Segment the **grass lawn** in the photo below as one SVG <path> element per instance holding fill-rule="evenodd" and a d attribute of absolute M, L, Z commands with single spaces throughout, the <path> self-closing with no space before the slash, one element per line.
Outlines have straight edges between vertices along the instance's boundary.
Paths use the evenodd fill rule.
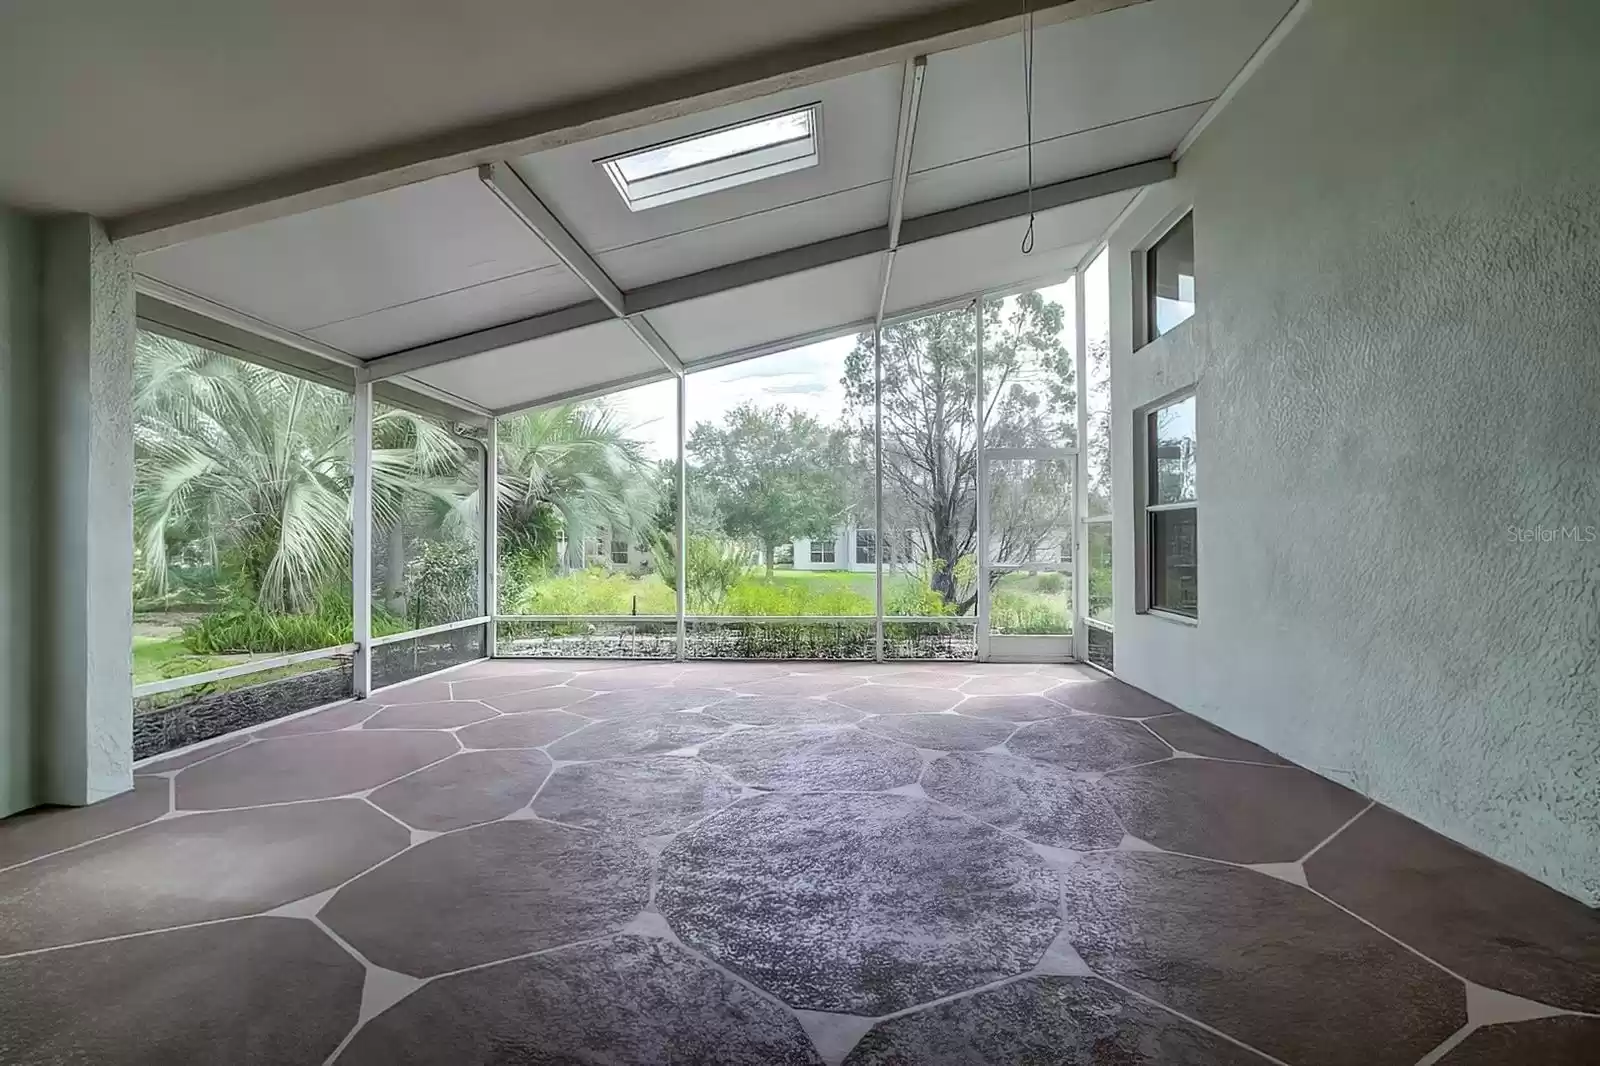
<path fill-rule="evenodd" d="M 189 651 L 179 636 L 149 636 L 135 635 L 133 639 L 132 660 L 134 685 L 197 673 L 248 660 L 249 656 L 206 656 L 196 655 Z"/>

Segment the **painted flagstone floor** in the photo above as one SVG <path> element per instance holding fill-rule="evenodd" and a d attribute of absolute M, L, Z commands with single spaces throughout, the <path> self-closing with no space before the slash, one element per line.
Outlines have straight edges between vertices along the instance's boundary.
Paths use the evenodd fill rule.
<path fill-rule="evenodd" d="M 643 665 L 491 662 L 468 667 L 140 766 L 135 791 L 93 808 L 36 812 L 0 822 L 0 1063 L 328 1063 L 889 1064 L 1556 1064 L 1600 1062 L 1600 915 L 1307 771 L 1133 689 L 1082 668 L 709 663 Z"/>

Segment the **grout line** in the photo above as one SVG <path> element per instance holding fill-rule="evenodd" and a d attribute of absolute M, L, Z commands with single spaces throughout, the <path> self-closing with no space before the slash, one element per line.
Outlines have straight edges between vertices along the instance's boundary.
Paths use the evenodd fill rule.
<path fill-rule="evenodd" d="M 1095 978 L 1127 994 L 1150 1004 L 1195 1026 L 1280 1066 L 1290 1066 L 1282 1060 L 1258 1049 L 1231 1035 L 1192 1016 L 1179 1011 L 1139 991 L 1098 973 L 1097 970 Z"/>
<path fill-rule="evenodd" d="M 266 916 L 266 911 L 197 921 L 147 930 L 143 930 L 24 950 L 0 955 L 0 961 L 8 961 L 77 948 L 100 945 L 162 934 L 242 921 L 253 918 Z"/>
<path fill-rule="evenodd" d="M 1473 1032 L 1480 1028 L 1470 1020 L 1444 1040 L 1436 1047 L 1419 1059 L 1415 1066 L 1431 1066 L 1461 1043 Z"/>
<path fill-rule="evenodd" d="M 1376 801 L 1370 800 L 1366 805 L 1337 828 L 1323 840 L 1317 844 L 1297 861 L 1302 865 L 1324 847 L 1336 838 L 1376 805 Z"/>

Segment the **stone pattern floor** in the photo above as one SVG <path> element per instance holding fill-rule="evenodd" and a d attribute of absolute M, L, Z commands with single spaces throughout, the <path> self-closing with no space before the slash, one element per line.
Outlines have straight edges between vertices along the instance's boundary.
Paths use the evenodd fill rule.
<path fill-rule="evenodd" d="M 639 665 L 484 662 L 142 765 L 134 792 L 89 809 L 39 812 L 0 822 L 0 1063 L 298 1063 L 933 1064 L 1552 1064 L 1600 1062 L 1600 920 L 1594 912 L 1259 748 L 1084 668 L 707 663 Z"/>

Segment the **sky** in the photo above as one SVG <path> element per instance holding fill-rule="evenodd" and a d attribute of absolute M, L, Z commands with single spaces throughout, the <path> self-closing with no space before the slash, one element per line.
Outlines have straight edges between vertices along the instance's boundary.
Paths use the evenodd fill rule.
<path fill-rule="evenodd" d="M 745 402 L 756 401 L 763 405 L 782 404 L 809 414 L 828 424 L 836 421 L 845 404 L 842 382 L 845 360 L 856 342 L 853 335 L 818 343 L 774 355 L 691 374 L 687 380 L 688 430 L 701 422 L 720 422 L 725 414 Z M 675 383 L 667 381 L 636 388 L 607 398 L 607 403 L 620 413 L 653 459 L 676 459 Z"/>
<path fill-rule="evenodd" d="M 726 413 L 745 402 L 754 401 L 766 406 L 782 403 L 831 425 L 846 407 L 842 382 L 845 360 L 857 341 L 853 334 L 694 374 L 688 376 L 687 417 L 689 432 L 700 422 L 720 422 Z M 604 401 L 619 412 L 652 459 L 676 459 L 675 383 L 669 380 L 611 395 Z M 1070 282 L 1041 290 L 1047 298 L 1063 303 L 1067 311 L 1064 330 L 1070 348 L 1075 308 Z M 1092 304 L 1087 319 L 1091 328 L 1097 323 Z M 1099 266 L 1103 288 L 1105 268 L 1102 255 Z M 1092 279 L 1085 296 L 1096 296 Z"/>

